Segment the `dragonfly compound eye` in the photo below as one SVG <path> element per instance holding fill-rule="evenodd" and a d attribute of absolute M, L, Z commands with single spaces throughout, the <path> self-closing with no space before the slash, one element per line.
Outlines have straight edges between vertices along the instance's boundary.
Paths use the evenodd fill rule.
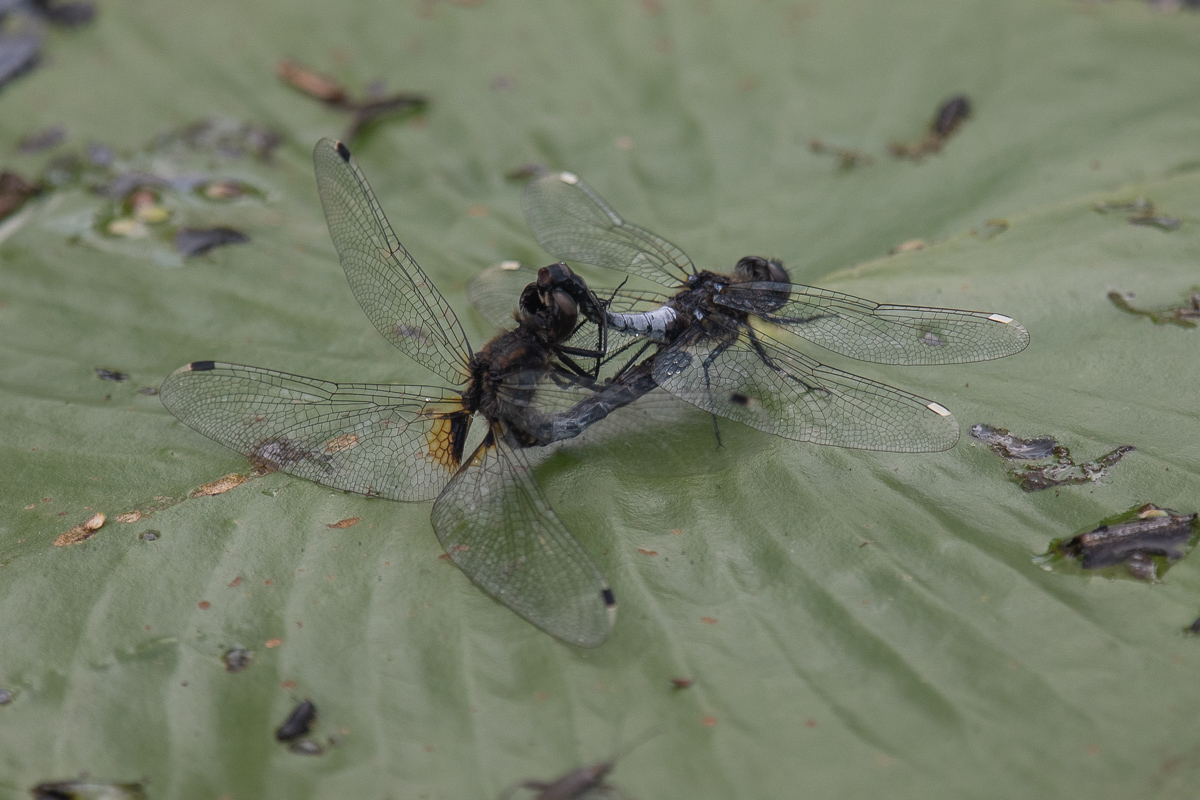
<path fill-rule="evenodd" d="M 755 256 L 748 256 L 741 259 L 737 264 L 734 271 L 735 282 L 744 282 L 748 283 L 759 282 L 789 283 L 789 276 L 779 261 L 766 259 Z M 786 289 L 782 291 L 769 291 L 756 292 L 756 296 L 761 295 L 754 303 L 754 311 L 761 313 L 773 311 L 784 305 L 788 299 L 789 293 Z"/>
<path fill-rule="evenodd" d="M 579 282 L 578 278 L 565 263 L 559 262 L 538 269 L 537 284 L 543 290 L 560 286 L 572 282 Z"/>

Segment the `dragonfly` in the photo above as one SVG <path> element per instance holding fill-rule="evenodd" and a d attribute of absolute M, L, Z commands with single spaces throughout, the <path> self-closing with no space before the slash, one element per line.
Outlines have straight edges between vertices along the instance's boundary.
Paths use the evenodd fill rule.
<path fill-rule="evenodd" d="M 194 361 L 166 378 L 159 392 L 165 407 L 183 423 L 266 468 L 281 471 L 340 490 L 400 501 L 433 501 L 431 523 L 450 560 L 487 593 L 540 629 L 572 645 L 595 648 L 605 640 L 615 622 L 616 598 L 603 574 L 555 513 L 533 478 L 527 448 L 546 443 L 541 403 L 566 410 L 594 391 L 586 370 L 569 356 L 596 356 L 598 352 L 564 347 L 577 328 L 577 302 L 563 290 L 533 286 L 520 296 L 515 327 L 473 351 L 453 310 L 396 236 L 363 173 L 343 143 L 322 138 L 313 152 L 317 189 L 333 242 L 355 298 L 380 333 L 403 353 L 444 380 L 449 386 L 337 383 L 262 368 L 215 361 Z M 475 416 L 482 418 L 483 436 L 472 449 L 467 445 Z"/>
<path fill-rule="evenodd" d="M 730 275 L 697 269 L 683 250 L 657 234 L 625 220 L 574 173 L 543 171 L 527 184 L 521 197 L 526 219 L 542 247 L 556 258 L 619 270 L 666 287 L 665 291 L 616 290 L 600 307 L 580 306 L 615 342 L 623 333 L 644 339 L 642 346 L 604 394 L 584 400 L 595 420 L 658 386 L 716 417 L 723 417 L 790 439 L 840 447 L 901 452 L 935 452 L 951 448 L 959 438 L 958 422 L 942 404 L 823 364 L 782 341 L 780 331 L 793 334 L 836 353 L 867 362 L 898 365 L 930 365 L 982 361 L 1013 355 L 1028 346 L 1029 333 L 1006 314 L 879 303 L 820 288 L 792 283 L 781 262 L 752 255 L 740 259 Z M 505 279 L 503 265 L 484 274 L 472 294 Z M 656 352 L 641 362 L 636 359 L 651 346 Z M 622 351 L 610 343 L 608 359 Z"/>

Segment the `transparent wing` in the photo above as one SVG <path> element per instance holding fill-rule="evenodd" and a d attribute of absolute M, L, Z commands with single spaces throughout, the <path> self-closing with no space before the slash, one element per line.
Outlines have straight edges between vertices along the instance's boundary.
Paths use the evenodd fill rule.
<path fill-rule="evenodd" d="M 167 377 L 159 391 L 164 406 L 184 424 L 260 464 L 337 489 L 402 501 L 428 500 L 436 497 L 458 469 L 451 438 L 465 436 L 469 420 L 457 392 L 436 387 L 340 384 L 249 366 L 207 361 L 188 364 Z"/>
<path fill-rule="evenodd" d="M 675 245 L 651 232 L 624 220 L 593 190 L 575 175 L 567 172 L 546 172 L 527 183 L 522 193 L 522 206 L 528 223 L 542 247 L 556 258 L 620 270 L 669 286 L 681 285 L 696 270 L 689 257 Z"/>
<path fill-rule="evenodd" d="M 868 362 L 902 365 L 927 365 L 972 362 L 1000 358 L 1020 352 L 1029 344 L 1029 334 L 1018 322 L 1003 314 L 962 310 L 883 304 L 824 289 L 796 284 L 748 283 L 729 286 L 715 298 L 717 303 L 755 314 L 805 339 L 837 353 Z"/>
<path fill-rule="evenodd" d="M 566 642 L 581 647 L 597 647 L 610 633 L 617 612 L 613 594 L 603 575 L 556 515 L 533 479 L 526 459 L 503 432 L 503 425 L 496 425 L 433 505 L 432 524 L 450 559 L 486 592 L 537 627 Z"/>
<path fill-rule="evenodd" d="M 514 322 L 514 313 L 518 306 L 519 299 L 525 287 L 537 280 L 538 268 L 514 261 L 504 261 L 483 270 L 468 282 L 466 289 L 469 300 L 485 319 L 503 330 L 512 329 Z"/>
<path fill-rule="evenodd" d="M 318 189 L 331 237 L 356 299 L 381 334 L 413 360 L 457 385 L 465 381 L 464 369 L 472 353 L 459 322 L 452 309 L 396 237 L 366 179 L 344 144 L 325 137 L 318 142 L 312 154 Z"/>
<path fill-rule="evenodd" d="M 688 335 L 654 357 L 653 375 L 658 384 L 667 391 L 707 411 L 786 438 L 840 447 L 899 452 L 934 452 L 952 448 L 959 436 L 958 425 L 948 410 L 938 404 L 883 384 L 830 368 L 798 352 L 756 334 L 760 351 L 745 333 L 731 330 L 721 339 Z"/>

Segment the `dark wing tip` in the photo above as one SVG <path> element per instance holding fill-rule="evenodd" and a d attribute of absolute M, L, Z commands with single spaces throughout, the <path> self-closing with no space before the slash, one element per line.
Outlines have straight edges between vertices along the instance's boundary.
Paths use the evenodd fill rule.
<path fill-rule="evenodd" d="M 615 608 L 616 605 L 615 596 L 611 588 L 607 588 L 602 589 L 601 595 L 607 608 Z"/>
<path fill-rule="evenodd" d="M 215 362 L 211 360 L 199 361 L 190 363 L 186 368 L 190 371 L 212 371 L 215 367 Z"/>
<path fill-rule="evenodd" d="M 344 143 L 340 141 L 336 141 L 334 146 L 337 153 L 345 162 L 349 162 L 351 155 L 349 150 Z"/>

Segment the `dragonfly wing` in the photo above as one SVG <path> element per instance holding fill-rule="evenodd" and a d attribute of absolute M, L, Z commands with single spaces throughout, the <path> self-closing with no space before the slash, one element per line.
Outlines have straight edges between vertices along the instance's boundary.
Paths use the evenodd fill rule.
<path fill-rule="evenodd" d="M 333 243 L 357 301 L 381 334 L 413 360 L 457 385 L 465 380 L 464 370 L 472 352 L 453 310 L 397 238 L 366 179 L 344 144 L 325 137 L 317 143 L 313 155 L 318 190 Z"/>
<path fill-rule="evenodd" d="M 614 597 L 605 579 L 588 555 L 557 517 L 531 475 L 529 463 L 503 432 L 503 425 L 494 425 L 492 431 L 434 503 L 432 518 L 434 529 L 451 560 L 486 592 L 537 627 L 563 641 L 581 647 L 597 647 L 610 633 L 617 612 Z"/>
<path fill-rule="evenodd" d="M 182 423 L 260 464 L 337 489 L 402 501 L 428 500 L 436 497 L 458 469 L 462 443 L 455 448 L 455 438 L 465 438 L 469 420 L 457 392 L 435 387 L 353 384 L 339 384 L 255 367 L 210 361 L 189 363 L 169 376 L 159 389 L 162 402 Z"/>
<path fill-rule="evenodd" d="M 899 452 L 934 452 L 952 448 L 959 436 L 958 425 L 948 410 L 936 403 L 889 386 L 834 369 L 757 334 L 760 352 L 744 331 L 736 337 L 733 330 L 722 342 L 708 338 L 686 337 L 654 358 L 654 378 L 665 390 L 709 412 L 790 439 L 840 447 Z"/>
<path fill-rule="evenodd" d="M 681 285 L 695 270 L 690 258 L 677 246 L 651 232 L 624 220 L 589 186 L 570 172 L 546 172 L 527 183 L 522 194 L 522 206 L 528 223 L 542 247 L 556 258 L 620 270 L 669 286 Z"/>
<path fill-rule="evenodd" d="M 755 314 L 805 339 L 837 353 L 868 362 L 902 365 L 927 365 L 972 362 L 1000 358 L 1022 351 L 1029 344 L 1029 335 L 1025 328 L 1007 315 L 965 310 L 882 304 L 825 289 L 795 284 L 749 283 L 727 287 L 716 299 L 718 303 Z"/>
<path fill-rule="evenodd" d="M 504 331 L 514 326 L 514 313 L 517 309 L 521 294 L 528 285 L 536 282 L 538 273 L 537 268 L 514 261 L 504 261 L 482 271 L 469 281 L 466 288 L 469 300 L 485 319 Z"/>

